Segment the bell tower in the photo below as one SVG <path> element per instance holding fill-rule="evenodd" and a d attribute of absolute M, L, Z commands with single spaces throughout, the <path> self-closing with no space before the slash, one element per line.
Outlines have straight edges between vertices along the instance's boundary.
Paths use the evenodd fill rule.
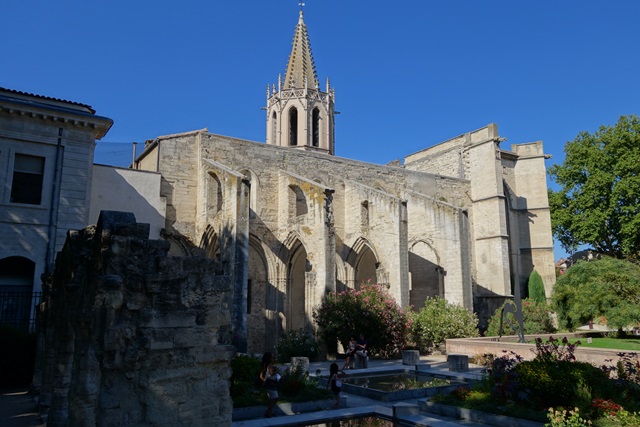
<path fill-rule="evenodd" d="M 292 49 L 287 66 L 284 79 L 279 75 L 277 85 L 267 85 L 267 128 L 266 144 L 283 146 L 301 150 L 322 152 L 335 155 L 334 136 L 334 104 L 335 94 L 327 78 L 325 91 L 321 91 L 316 73 L 306 26 L 304 22 L 302 8 L 295 30 Z"/>

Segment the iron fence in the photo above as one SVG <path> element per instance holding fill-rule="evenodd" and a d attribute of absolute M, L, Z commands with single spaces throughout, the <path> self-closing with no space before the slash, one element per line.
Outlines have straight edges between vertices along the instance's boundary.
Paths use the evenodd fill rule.
<path fill-rule="evenodd" d="M 0 290 L 0 325 L 4 325 L 31 332 L 35 332 L 36 320 L 36 313 L 37 307 L 42 298 L 42 292 L 6 291 Z"/>

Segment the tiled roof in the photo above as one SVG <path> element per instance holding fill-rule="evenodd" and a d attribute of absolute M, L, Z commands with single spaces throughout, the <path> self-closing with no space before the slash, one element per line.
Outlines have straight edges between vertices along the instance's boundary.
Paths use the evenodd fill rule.
<path fill-rule="evenodd" d="M 68 104 L 75 106 L 84 108 L 88 110 L 91 114 L 95 114 L 96 111 L 89 105 L 75 102 L 56 98 L 41 95 L 19 91 L 11 89 L 0 87 L 0 92 L 4 92 L 16 95 L 30 97 L 43 100 L 56 102 Z"/>
<path fill-rule="evenodd" d="M 306 83 L 306 87 L 315 88 L 319 86 L 309 40 L 306 26 L 303 19 L 303 12 L 300 11 L 299 20 L 295 30 L 292 50 L 289 57 L 289 61 L 287 66 L 284 84 L 284 89 L 304 88 Z"/>

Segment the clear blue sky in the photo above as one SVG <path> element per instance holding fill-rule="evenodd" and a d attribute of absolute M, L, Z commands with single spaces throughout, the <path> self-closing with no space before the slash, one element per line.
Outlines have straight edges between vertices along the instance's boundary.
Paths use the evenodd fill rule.
<path fill-rule="evenodd" d="M 582 131 L 593 131 L 603 124 L 613 124 L 622 114 L 640 114 L 640 1 L 544 0 L 540 1 L 494 0 L 412 0 L 404 1 L 306 0 L 305 17 L 320 82 L 330 77 L 337 96 L 336 155 L 382 164 L 495 121 L 508 149 L 512 143 L 543 140 L 546 152 L 554 157 L 546 165 L 562 162 L 564 144 Z M 131 160 L 131 141 L 143 142 L 161 135 L 206 128 L 211 132 L 257 141 L 265 140 L 265 89 L 285 69 L 299 9 L 297 0 L 194 1 L 138 0 L 85 1 L 81 0 L 2 0 L 3 41 L 0 59 L 0 86 L 85 103 L 116 122 L 97 148 L 96 162 L 126 166 Z"/>

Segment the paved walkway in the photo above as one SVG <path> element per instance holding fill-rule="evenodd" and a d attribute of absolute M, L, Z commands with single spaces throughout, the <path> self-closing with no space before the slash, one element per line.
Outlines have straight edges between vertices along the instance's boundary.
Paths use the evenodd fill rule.
<path fill-rule="evenodd" d="M 340 409 L 277 417 L 267 419 L 263 418 L 245 421 L 234 422 L 232 427 L 259 427 L 276 426 L 285 424 L 322 422 L 327 419 L 350 417 L 375 413 L 384 414 L 390 417 L 393 413 L 393 406 L 401 402 L 383 402 L 352 394 L 342 393 L 346 398 L 346 407 Z M 45 427 L 37 412 L 34 396 L 25 391 L 28 387 L 0 390 L 0 427 Z M 447 427 L 467 426 L 482 427 L 482 424 L 460 421 L 424 413 L 407 417 L 422 426 Z M 350 370 L 346 373 L 371 373 L 393 369 L 411 367 L 402 365 L 401 360 L 370 360 L 367 369 Z M 422 356 L 420 364 L 429 364 L 434 372 L 449 373 L 446 356 Z M 319 370 L 320 375 L 328 375 L 330 362 L 311 363 L 309 371 L 312 376 Z M 470 365 L 469 373 L 456 373 L 456 375 L 467 376 L 471 378 L 479 378 L 481 370 L 478 366 Z M 412 400 L 404 403 L 416 404 L 418 400 Z"/>

